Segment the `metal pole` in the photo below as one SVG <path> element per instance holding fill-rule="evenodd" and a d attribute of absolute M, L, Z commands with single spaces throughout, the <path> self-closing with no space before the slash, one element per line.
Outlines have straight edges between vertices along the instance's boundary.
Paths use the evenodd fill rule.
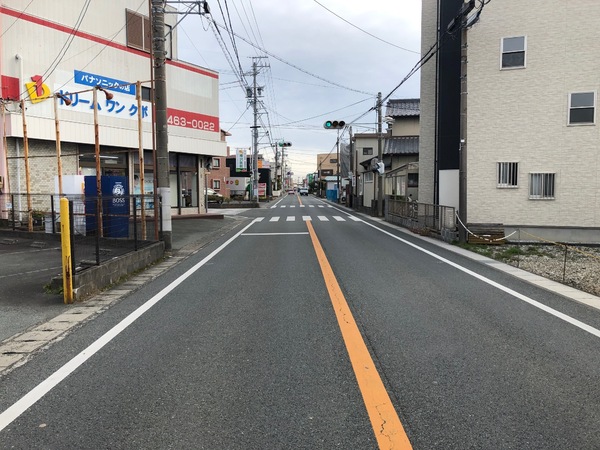
<path fill-rule="evenodd" d="M 136 93 L 138 112 L 138 138 L 139 170 L 140 197 L 141 203 L 141 225 L 142 239 L 145 240 L 146 238 L 145 203 L 145 196 L 144 198 L 145 191 L 144 158 L 143 135 L 142 108 L 141 90 L 142 90 L 141 82 L 137 80 L 136 87 Z M 134 196 L 134 214 L 136 207 L 136 202 Z"/>
<path fill-rule="evenodd" d="M 336 202 L 339 203 L 340 201 L 340 190 L 341 192 L 340 185 L 340 151 L 339 147 L 340 137 L 340 132 L 338 127 L 337 131 L 336 152 L 336 170 L 337 176 L 336 197 Z"/>
<path fill-rule="evenodd" d="M 32 203 L 30 189 L 30 178 L 29 155 L 29 151 L 27 129 L 26 117 L 25 110 L 25 103 L 23 99 L 20 102 L 22 113 L 23 136 L 24 146 L 24 157 L 26 177 L 26 194 L 27 198 L 28 220 L 28 230 L 29 232 L 33 231 L 32 212 Z"/>
<path fill-rule="evenodd" d="M 59 124 L 58 113 L 58 99 L 56 95 L 53 97 L 54 107 L 55 124 L 56 146 L 57 163 L 58 185 L 58 191 L 59 195 L 63 195 L 62 180 L 62 172 L 61 151 L 60 128 Z"/>
<path fill-rule="evenodd" d="M 153 69 L 155 89 L 154 105 L 156 113 L 156 127 L 157 167 L 157 186 L 158 194 L 161 198 L 161 218 L 162 236 L 165 246 L 165 250 L 170 251 L 172 246 L 171 199 L 169 172 L 169 161 L 167 119 L 166 56 L 165 47 L 164 0 L 152 0 L 152 31 L 154 64 Z"/>
<path fill-rule="evenodd" d="M 382 96 L 381 92 L 378 92 L 377 99 L 377 127 L 378 149 L 378 162 L 383 162 L 382 135 Z M 383 175 L 378 172 L 375 175 L 377 182 L 377 213 L 378 217 L 383 216 Z"/>
<path fill-rule="evenodd" d="M 101 196 L 102 198 L 101 179 L 101 167 L 100 152 L 99 133 L 98 114 L 97 93 L 98 89 L 96 86 L 93 90 L 93 106 L 94 128 L 95 150 L 96 179 L 97 191 L 97 207 L 96 211 L 97 221 L 97 234 L 99 237 L 103 236 L 102 206 Z"/>

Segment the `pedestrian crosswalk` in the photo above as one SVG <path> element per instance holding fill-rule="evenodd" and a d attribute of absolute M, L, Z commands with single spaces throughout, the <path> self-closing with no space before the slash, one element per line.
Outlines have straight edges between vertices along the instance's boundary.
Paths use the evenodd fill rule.
<path fill-rule="evenodd" d="M 299 205 L 274 205 L 270 207 L 271 209 L 280 208 L 294 208 L 297 206 L 300 208 L 333 208 L 333 206 L 331 205 L 306 205 L 303 204 Z"/>
<path fill-rule="evenodd" d="M 315 217 L 319 221 L 324 222 L 328 222 L 332 219 L 337 222 L 343 222 L 348 220 L 357 222 L 363 220 L 359 218 L 354 216 L 341 217 L 343 216 L 332 216 L 330 217 L 322 215 L 319 215 Z M 268 218 L 268 222 L 280 222 L 278 221 L 292 222 L 296 221 L 296 216 L 289 215 L 291 216 L 273 216 Z M 302 221 L 310 221 L 314 220 L 312 216 L 304 215 L 300 217 Z M 255 218 L 255 222 L 261 222 L 266 219 L 264 217 Z"/>

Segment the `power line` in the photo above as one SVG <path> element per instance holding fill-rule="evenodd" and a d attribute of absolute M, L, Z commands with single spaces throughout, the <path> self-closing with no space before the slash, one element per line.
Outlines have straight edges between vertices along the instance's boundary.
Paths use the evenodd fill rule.
<path fill-rule="evenodd" d="M 234 35 L 248 44 L 258 49 L 267 55 L 268 55 L 287 65 L 296 69 L 308 75 L 326 82 L 327 83 L 347 90 L 368 95 L 374 95 L 371 93 L 351 88 L 329 80 L 307 71 L 292 63 L 255 44 L 239 35 L 233 32 Z M 223 25 L 219 24 L 215 21 L 213 21 L 216 26 L 223 28 L 225 28 Z"/>
<path fill-rule="evenodd" d="M 420 54 L 420 52 L 411 50 L 397 45 L 380 38 L 361 28 L 345 19 L 326 7 L 317 0 L 312 0 L 326 10 L 341 20 L 362 32 L 380 41 L 397 48 L 411 53 Z"/>

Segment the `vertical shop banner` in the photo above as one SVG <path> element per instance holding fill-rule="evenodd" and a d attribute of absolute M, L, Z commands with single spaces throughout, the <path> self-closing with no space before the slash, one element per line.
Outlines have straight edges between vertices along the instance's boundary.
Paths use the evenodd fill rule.
<path fill-rule="evenodd" d="M 236 149 L 236 172 L 245 172 L 247 171 L 246 158 L 246 149 L 241 148 L 237 148 L 239 149 Z"/>

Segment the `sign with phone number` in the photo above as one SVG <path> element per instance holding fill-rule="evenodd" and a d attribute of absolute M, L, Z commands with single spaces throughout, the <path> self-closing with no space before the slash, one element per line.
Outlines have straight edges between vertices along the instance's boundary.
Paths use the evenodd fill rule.
<path fill-rule="evenodd" d="M 219 117 L 209 116 L 192 112 L 168 108 L 167 111 L 167 121 L 168 125 L 194 129 L 204 131 L 215 132 L 219 132 Z"/>

